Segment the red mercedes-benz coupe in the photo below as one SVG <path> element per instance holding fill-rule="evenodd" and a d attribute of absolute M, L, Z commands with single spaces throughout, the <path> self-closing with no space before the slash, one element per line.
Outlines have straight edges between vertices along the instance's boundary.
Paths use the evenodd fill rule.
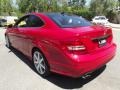
<path fill-rule="evenodd" d="M 79 77 L 85 74 L 93 71 L 103 66 L 112 59 L 112 58 L 115 54 L 116 50 L 116 46 L 113 42 L 113 37 L 111 28 L 107 28 L 103 26 L 95 25 L 93 25 L 88 21 L 81 17 L 75 15 L 71 15 L 63 13 L 33 13 L 26 15 L 21 18 L 16 22 L 14 26 L 9 25 L 5 33 L 6 45 L 9 49 L 11 46 L 19 50 L 31 60 L 32 60 L 37 71 L 41 76 L 48 76 L 52 70 L 52 72 L 54 72 L 65 75 L 73 77 Z"/>

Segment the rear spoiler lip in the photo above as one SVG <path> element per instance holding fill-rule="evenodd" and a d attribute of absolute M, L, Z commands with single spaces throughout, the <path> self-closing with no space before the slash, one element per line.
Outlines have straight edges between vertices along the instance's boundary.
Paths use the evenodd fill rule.
<path fill-rule="evenodd" d="M 97 41 L 101 40 L 106 39 L 112 35 L 110 34 L 106 34 L 108 35 L 100 36 L 102 37 L 92 38 L 92 41 Z"/>

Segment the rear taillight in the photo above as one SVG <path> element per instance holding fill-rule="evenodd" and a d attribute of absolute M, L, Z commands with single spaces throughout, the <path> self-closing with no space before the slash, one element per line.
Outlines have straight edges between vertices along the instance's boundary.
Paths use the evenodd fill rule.
<path fill-rule="evenodd" d="M 66 51 L 75 52 L 81 52 L 86 50 L 86 47 L 82 44 L 84 43 L 82 43 L 78 40 L 74 40 L 76 41 L 68 41 L 64 42 L 64 49 L 68 50 Z"/>
<path fill-rule="evenodd" d="M 112 28 L 108 27 L 106 27 L 107 31 L 106 34 L 112 34 Z"/>
<path fill-rule="evenodd" d="M 110 43 L 114 42 L 113 41 L 112 28 L 107 28 L 107 30 L 106 34 L 110 36 L 107 38 L 107 42 Z"/>
<path fill-rule="evenodd" d="M 86 49 L 84 45 L 78 45 L 76 46 L 67 46 L 68 50 L 73 51 L 81 51 Z"/>

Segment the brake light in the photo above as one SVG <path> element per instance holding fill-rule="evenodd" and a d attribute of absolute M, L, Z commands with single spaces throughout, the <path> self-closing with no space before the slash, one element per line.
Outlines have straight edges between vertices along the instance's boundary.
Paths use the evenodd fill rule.
<path fill-rule="evenodd" d="M 106 28 L 107 30 L 106 34 L 110 36 L 107 38 L 107 42 L 110 43 L 114 42 L 113 41 L 112 28 Z"/>
<path fill-rule="evenodd" d="M 78 40 L 74 40 L 76 41 L 66 41 L 64 44 L 64 48 L 65 48 L 69 51 L 85 51 L 86 49 L 86 47 L 82 44 L 84 43 L 82 43 Z"/>
<path fill-rule="evenodd" d="M 112 35 L 112 28 L 106 28 L 107 30 L 106 34 L 108 34 Z"/>
<path fill-rule="evenodd" d="M 68 50 L 69 50 L 72 51 L 70 50 L 74 51 L 78 51 L 85 50 L 86 49 L 84 45 L 78 45 L 76 46 L 67 46 Z"/>

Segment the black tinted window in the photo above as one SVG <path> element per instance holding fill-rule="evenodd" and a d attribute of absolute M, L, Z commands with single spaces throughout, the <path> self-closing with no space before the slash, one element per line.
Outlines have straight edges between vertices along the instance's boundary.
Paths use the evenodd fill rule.
<path fill-rule="evenodd" d="M 85 26 L 89 26 L 92 24 L 90 22 L 81 17 L 73 15 L 62 14 L 56 13 L 58 14 L 54 13 L 49 13 L 51 14 L 47 14 L 52 20 L 60 26 L 63 27 L 74 27 Z"/>
<path fill-rule="evenodd" d="M 29 27 L 28 24 L 28 22 L 27 22 L 29 18 L 29 16 L 25 16 L 23 17 L 19 20 L 17 22 L 15 25 L 15 26 L 20 27 Z"/>
<path fill-rule="evenodd" d="M 32 15 L 30 16 L 29 17 L 29 18 L 27 22 L 28 22 L 28 26 L 31 27 L 39 27 L 45 24 L 43 23 L 42 19 L 41 21 L 39 17 Z"/>

